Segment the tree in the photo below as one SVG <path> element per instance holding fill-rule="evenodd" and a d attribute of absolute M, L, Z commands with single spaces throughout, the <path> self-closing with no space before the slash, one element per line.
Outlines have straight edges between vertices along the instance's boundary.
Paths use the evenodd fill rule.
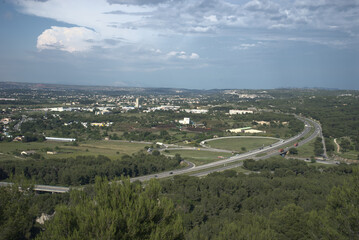
<path fill-rule="evenodd" d="M 33 206 L 31 201 L 34 195 L 32 191 L 31 186 L 27 184 L 19 184 L 17 183 L 13 185 L 8 187 L 0 187 L 0 194 L 1 198 L 0 205 L 0 239 L 30 239 L 33 231 L 36 217 L 36 208 Z"/>
<path fill-rule="evenodd" d="M 161 155 L 159 154 L 161 153 L 157 150 L 153 150 L 152 155 L 157 156 Z"/>
<path fill-rule="evenodd" d="M 84 191 L 77 191 L 75 190 L 71 192 L 71 205 L 58 205 L 54 218 L 45 225 L 45 231 L 40 235 L 38 239 L 138 239 L 184 239 L 182 221 L 180 217 L 175 211 L 172 201 L 166 198 L 160 196 L 160 188 L 159 183 L 153 180 L 144 188 L 139 184 L 131 184 L 129 180 L 123 179 L 111 184 L 106 180 L 97 177 L 93 194 L 88 194 Z"/>
<path fill-rule="evenodd" d="M 343 186 L 339 187 L 334 187 L 331 193 L 328 198 L 328 201 L 326 209 L 329 225 L 334 229 L 338 239 L 359 239 L 359 173 L 359 168 L 357 167 L 354 171 L 354 173 L 350 181 Z"/>
<path fill-rule="evenodd" d="M 298 154 L 298 150 L 295 148 L 290 148 L 289 151 L 289 153 L 294 155 Z"/>
<path fill-rule="evenodd" d="M 270 214 L 270 227 L 278 233 L 278 239 L 293 239 L 291 240 L 300 239 L 308 239 L 306 230 L 307 220 L 307 215 L 302 208 L 294 204 L 290 204 L 286 206 L 281 210 L 276 210 Z"/>
<path fill-rule="evenodd" d="M 277 235 L 270 227 L 267 219 L 263 217 L 254 216 L 250 214 L 246 214 L 240 221 L 236 222 L 226 223 L 216 239 L 217 240 L 223 240 L 234 239 L 245 240 L 249 239 L 264 240 L 278 239 Z"/>
<path fill-rule="evenodd" d="M 350 149 L 350 145 L 351 145 L 349 140 L 345 138 L 345 139 L 342 140 L 340 144 L 341 150 L 344 152 L 348 151 Z"/>

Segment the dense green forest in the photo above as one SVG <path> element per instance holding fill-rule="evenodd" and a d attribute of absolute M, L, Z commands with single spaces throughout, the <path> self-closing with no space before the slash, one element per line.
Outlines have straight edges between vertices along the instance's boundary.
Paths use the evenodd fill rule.
<path fill-rule="evenodd" d="M 308 166 L 305 162 L 297 160 L 282 160 L 274 159 L 258 161 L 247 160 L 244 165 L 248 169 L 261 172 L 252 174 L 248 176 L 231 171 L 220 173 L 214 173 L 203 179 L 181 176 L 176 177 L 172 180 L 162 182 L 163 192 L 172 199 L 182 214 L 187 239 L 353 239 L 359 237 L 358 228 L 359 212 L 357 206 L 353 207 L 351 203 L 358 203 L 359 196 L 344 198 L 344 194 L 358 194 L 353 192 L 358 188 L 358 183 L 353 179 L 350 186 L 344 184 L 352 176 L 353 166 L 343 165 L 328 168 Z M 353 208 L 354 219 L 346 218 L 347 211 L 346 207 Z M 352 193 L 347 192 L 350 187 Z"/>
<path fill-rule="evenodd" d="M 161 155 L 156 150 L 151 154 L 142 152 L 132 155 L 125 155 L 119 160 L 111 160 L 104 156 L 79 156 L 75 158 L 57 159 L 29 159 L 25 161 L 2 161 L 0 168 L 0 180 L 4 180 L 11 176 L 25 175 L 25 178 L 34 180 L 37 184 L 58 185 L 63 185 L 67 186 L 93 184 L 97 175 L 111 179 L 122 176 L 134 177 L 172 169 L 180 167 L 181 157 L 178 155 L 172 158 Z"/>
<path fill-rule="evenodd" d="M 334 97 L 326 96 L 324 97 L 309 98 L 298 102 L 300 103 L 293 104 L 296 108 L 295 112 L 310 116 L 320 121 L 323 131 L 323 136 L 326 138 L 336 138 L 349 137 L 350 142 L 345 142 L 348 140 L 343 139 L 344 152 L 349 149 L 359 151 L 359 99 L 350 97 Z M 329 150 L 331 150 L 335 147 L 329 142 Z"/>
<path fill-rule="evenodd" d="M 34 194 L 30 191 L 20 193 L 15 187 L 0 188 L 2 200 L 0 204 L 0 239 L 96 239 L 359 239 L 359 168 L 353 165 L 325 166 L 309 166 L 303 161 L 279 159 L 256 161 L 249 160 L 245 161 L 245 167 L 257 172 L 247 175 L 231 171 L 212 174 L 202 179 L 186 176 L 176 176 L 172 179 L 159 182 L 154 180 L 144 185 L 138 182 L 131 184 L 125 179 L 115 184 L 110 184 L 105 180 L 97 178 L 94 185 L 87 187 L 80 191 L 76 190 L 64 195 Z M 56 210 L 54 217 L 43 225 L 35 223 L 35 218 L 43 212 L 52 213 Z M 21 204 L 15 200 L 21 199 Z"/>

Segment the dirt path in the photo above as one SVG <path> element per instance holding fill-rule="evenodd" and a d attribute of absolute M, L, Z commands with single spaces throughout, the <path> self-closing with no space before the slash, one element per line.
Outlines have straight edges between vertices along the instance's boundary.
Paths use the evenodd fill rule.
<path fill-rule="evenodd" d="M 334 142 L 336 144 L 337 148 L 337 153 L 340 153 L 340 146 L 337 142 L 335 137 Z"/>

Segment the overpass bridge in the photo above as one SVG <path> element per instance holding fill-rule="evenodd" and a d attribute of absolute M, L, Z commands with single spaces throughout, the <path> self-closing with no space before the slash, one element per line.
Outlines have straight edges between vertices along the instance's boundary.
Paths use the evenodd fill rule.
<path fill-rule="evenodd" d="M 205 164 L 200 166 L 196 166 L 192 165 L 184 169 L 180 169 L 153 174 L 137 177 L 131 178 L 131 182 L 136 181 L 146 181 L 154 178 L 156 179 L 170 177 L 176 175 L 184 174 L 188 173 L 196 176 L 201 176 L 206 175 L 212 172 L 221 171 L 239 166 L 243 163 L 232 164 L 227 166 L 227 164 L 231 163 L 235 163 L 241 160 L 252 158 L 256 160 L 268 158 L 272 156 L 278 155 L 277 149 L 282 148 L 286 151 L 291 147 L 287 146 L 297 142 L 301 145 L 305 144 L 312 140 L 316 137 L 322 135 L 322 130 L 320 124 L 310 119 L 296 116 L 297 118 L 305 123 L 305 127 L 303 131 L 297 135 L 291 138 L 285 140 L 281 140 L 278 142 L 266 147 L 250 151 L 242 154 L 238 154 L 227 159 L 221 160 L 216 162 Z M 56 186 L 38 185 L 34 185 L 34 190 L 40 192 L 63 193 L 69 192 L 71 188 L 65 187 Z M 191 173 L 199 170 L 208 170 L 203 173 L 199 173 L 200 175 Z M 0 186 L 8 186 L 13 183 L 0 182 Z M 314 131 L 311 135 L 306 137 L 312 127 L 314 127 Z M 257 155 L 262 153 L 266 154 L 261 157 L 256 157 Z"/>
<path fill-rule="evenodd" d="M 34 191 L 43 192 L 60 193 L 65 193 L 70 191 L 70 188 L 68 187 L 55 186 L 41 185 L 34 185 L 33 189 Z M 0 187 L 4 187 L 11 186 L 14 184 L 12 183 L 4 182 L 0 182 Z"/>

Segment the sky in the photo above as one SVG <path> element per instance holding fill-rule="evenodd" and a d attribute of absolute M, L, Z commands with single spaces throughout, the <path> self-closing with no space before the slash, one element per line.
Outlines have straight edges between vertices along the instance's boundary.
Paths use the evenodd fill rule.
<path fill-rule="evenodd" d="M 64 84 L 145 87 L 167 87 L 197 89 L 259 89 L 312 87 L 350 89 L 359 89 L 359 0 L 179 0 L 0 0 L 0 81 L 48 83 Z"/>

